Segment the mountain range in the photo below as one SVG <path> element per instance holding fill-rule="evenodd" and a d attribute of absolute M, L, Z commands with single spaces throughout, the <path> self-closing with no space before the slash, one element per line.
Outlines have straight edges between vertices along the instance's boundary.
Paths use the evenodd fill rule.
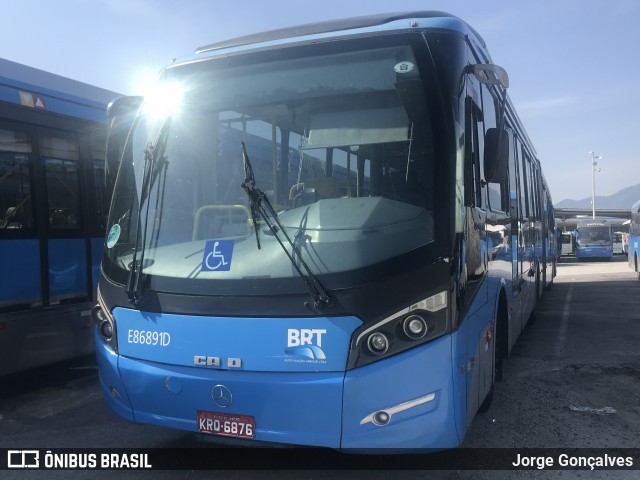
<path fill-rule="evenodd" d="M 606 196 L 600 196 L 596 195 L 596 208 L 611 209 L 629 209 L 636 202 L 640 200 L 640 184 L 625 188 L 614 194 Z M 580 200 L 565 199 L 553 205 L 556 208 L 582 208 L 591 209 L 591 196 Z"/>

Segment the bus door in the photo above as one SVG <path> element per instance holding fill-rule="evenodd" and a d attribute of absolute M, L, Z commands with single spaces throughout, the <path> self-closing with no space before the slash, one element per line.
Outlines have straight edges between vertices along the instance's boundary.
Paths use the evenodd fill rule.
<path fill-rule="evenodd" d="M 488 206 L 487 193 L 487 184 L 484 180 L 484 119 L 481 106 L 482 102 L 479 89 L 476 83 L 471 77 L 468 82 L 467 112 L 466 117 L 468 137 L 467 152 L 468 177 L 467 183 L 471 188 L 465 189 L 471 197 L 467 202 L 470 206 L 466 214 L 465 241 L 466 299 L 469 315 L 473 315 L 476 311 L 486 304 L 488 299 L 488 286 L 486 281 L 487 265 L 486 223 Z"/>
<path fill-rule="evenodd" d="M 526 202 L 526 192 L 523 174 L 521 144 L 511 130 L 508 130 L 510 146 L 509 163 L 511 233 L 513 312 L 509 329 L 509 345 L 513 344 L 521 330 L 523 306 L 526 288 L 525 254 L 526 250 L 526 239 L 528 235 L 528 228 Z"/>
<path fill-rule="evenodd" d="M 522 263 L 522 278 L 523 297 L 521 325 L 523 329 L 535 305 L 536 291 L 536 246 L 535 237 L 536 227 L 535 210 L 536 208 L 532 173 L 531 166 L 531 158 L 522 145 L 519 167 L 521 194 L 521 205 L 523 212 L 521 225 L 522 235 L 522 248 L 523 252 Z"/>
<path fill-rule="evenodd" d="M 10 124 L 0 127 L 0 224 L 2 244 L 2 269 L 3 287 L 0 291 L 0 305 L 14 310 L 76 302 L 92 299 L 87 229 L 82 210 L 87 208 L 81 174 L 80 149 L 78 138 L 68 133 Z"/>
<path fill-rule="evenodd" d="M 91 155 L 90 135 L 86 135 L 85 145 L 80 140 L 84 135 L 3 121 L 0 125 L 0 259 L 0 345 L 3 362 L 0 374 L 33 367 L 78 355 L 87 354 L 93 350 L 89 302 L 93 299 L 97 272 L 92 266 L 92 261 L 103 249 L 91 246 L 92 226 L 97 231 L 98 220 L 90 220 L 90 212 L 96 212 L 95 196 L 88 197 L 88 185 L 93 185 L 93 177 L 99 173 L 104 184 L 104 167 L 98 162 L 90 167 L 82 165 L 81 159 Z"/>
<path fill-rule="evenodd" d="M 465 302 L 468 308 L 465 341 L 466 358 L 473 357 L 477 363 L 472 375 L 466 375 L 467 412 L 475 412 L 490 386 L 492 375 L 485 382 L 484 373 L 492 374 L 492 354 L 489 362 L 483 358 L 494 351 L 480 351 L 481 340 L 493 323 L 486 320 L 490 315 L 489 290 L 487 228 L 488 202 L 487 183 L 484 178 L 485 174 L 484 169 L 485 120 L 482 108 L 482 98 L 477 83 L 473 78 L 469 78 L 467 84 L 468 90 L 466 120 L 467 141 L 466 152 L 467 175 L 465 193 L 470 196 L 465 201 L 470 206 L 467 210 L 464 237 L 465 248 L 464 253 L 466 278 L 465 295 Z"/>
<path fill-rule="evenodd" d="M 87 220 L 84 216 L 87 206 L 85 200 L 84 170 L 81 161 L 81 148 L 78 136 L 59 131 L 40 129 L 38 139 L 40 166 L 40 182 L 43 186 L 38 207 L 40 230 L 41 253 L 45 260 L 47 274 L 43 281 L 46 306 L 75 303 L 92 299 L 92 277 L 89 228 Z"/>
<path fill-rule="evenodd" d="M 543 272 L 546 262 L 546 258 L 544 240 L 544 216 L 542 204 L 542 184 L 536 158 L 531 157 L 529 166 L 531 174 L 531 184 L 533 203 L 534 207 L 533 212 L 533 238 L 534 246 L 535 290 L 536 299 L 541 298 L 544 284 L 543 279 Z"/>
<path fill-rule="evenodd" d="M 553 208 L 550 201 L 550 197 L 546 185 L 541 182 L 542 189 L 541 194 L 542 207 L 541 230 L 543 249 L 542 253 L 543 257 L 542 288 L 549 288 L 554 275 L 554 264 L 557 254 L 557 247 L 558 243 L 556 233 L 554 216 L 553 215 Z"/>
<path fill-rule="evenodd" d="M 0 259 L 0 312 L 10 312 L 43 304 L 43 293 L 41 279 L 41 265 L 40 244 L 36 231 L 36 224 L 34 208 L 34 198 L 38 195 L 34 190 L 34 158 L 35 150 L 32 138 L 27 130 L 6 123 L 0 125 Z"/>

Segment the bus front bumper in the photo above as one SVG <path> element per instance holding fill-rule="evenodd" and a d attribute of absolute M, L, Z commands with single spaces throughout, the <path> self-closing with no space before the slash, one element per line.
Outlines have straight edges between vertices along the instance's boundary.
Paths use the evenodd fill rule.
<path fill-rule="evenodd" d="M 443 449 L 457 447 L 461 441 L 455 423 L 452 376 L 451 366 L 451 337 L 447 335 L 425 345 L 366 366 L 345 372 L 262 372 L 214 370 L 165 364 L 128 358 L 114 353 L 96 334 L 97 351 L 101 385 L 107 405 L 114 412 L 126 420 L 195 432 L 199 432 L 198 412 L 221 412 L 255 418 L 255 441 L 314 446 L 356 451 L 383 450 Z M 213 389 L 218 385 L 224 385 L 232 394 L 232 404 L 223 409 L 215 403 Z M 223 443 L 227 437 L 215 437 Z"/>

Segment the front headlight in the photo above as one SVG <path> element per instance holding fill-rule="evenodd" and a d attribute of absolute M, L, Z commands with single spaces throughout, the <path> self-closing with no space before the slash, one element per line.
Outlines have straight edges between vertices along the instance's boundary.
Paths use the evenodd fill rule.
<path fill-rule="evenodd" d="M 433 340 L 451 331 L 450 323 L 448 319 L 448 295 L 446 291 L 442 291 L 415 303 L 373 324 L 369 323 L 362 326 L 355 331 L 352 337 L 347 369 L 357 368 L 412 348 Z"/>
<path fill-rule="evenodd" d="M 370 352 L 374 355 L 378 356 L 382 355 L 388 351 L 389 345 L 389 341 L 383 333 L 379 332 L 376 332 L 368 336 L 367 345 Z"/>
<path fill-rule="evenodd" d="M 98 329 L 100 334 L 107 345 L 109 345 L 114 352 L 118 353 L 116 331 L 116 323 L 108 308 L 105 304 L 99 289 L 98 290 L 97 297 L 98 303 L 92 308 L 92 318 Z"/>
<path fill-rule="evenodd" d="M 416 340 L 420 339 L 426 335 L 428 331 L 428 327 L 425 319 L 418 315 L 409 315 L 403 322 L 403 330 L 406 335 L 411 338 Z"/>

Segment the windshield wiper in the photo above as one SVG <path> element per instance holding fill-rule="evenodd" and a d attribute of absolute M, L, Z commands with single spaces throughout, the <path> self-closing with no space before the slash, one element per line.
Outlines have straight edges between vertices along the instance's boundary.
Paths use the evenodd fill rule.
<path fill-rule="evenodd" d="M 257 187 L 251 163 L 248 156 L 245 143 L 241 141 L 242 147 L 243 162 L 245 173 L 245 179 L 241 186 L 249 196 L 250 208 L 256 236 L 257 248 L 261 248 L 259 235 L 258 216 L 261 217 L 286 254 L 294 268 L 304 283 L 312 297 L 315 308 L 332 307 L 333 301 L 318 279 L 312 272 L 307 264 L 303 259 L 301 251 L 297 251 L 297 262 L 280 237 L 282 234 L 291 248 L 292 252 L 296 253 L 296 248 L 294 244 L 281 223 L 266 194 Z"/>
<path fill-rule="evenodd" d="M 148 199 L 152 188 L 161 171 L 168 163 L 164 157 L 165 148 L 171 121 L 171 117 L 168 117 L 159 131 L 154 144 L 149 143 L 144 151 L 144 162 L 142 184 L 138 208 L 137 217 L 136 236 L 133 251 L 133 255 L 128 278 L 126 292 L 130 302 L 137 306 L 142 298 L 142 284 L 141 279 L 144 266 L 144 259 L 147 236 L 149 216 L 149 203 Z M 142 222 L 142 208 L 146 200 L 146 209 L 144 217 L 144 234 L 142 240 L 142 244 L 140 247 L 140 230 Z"/>

